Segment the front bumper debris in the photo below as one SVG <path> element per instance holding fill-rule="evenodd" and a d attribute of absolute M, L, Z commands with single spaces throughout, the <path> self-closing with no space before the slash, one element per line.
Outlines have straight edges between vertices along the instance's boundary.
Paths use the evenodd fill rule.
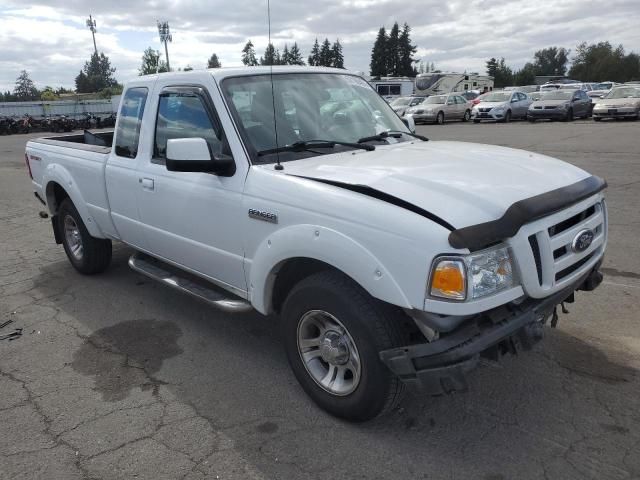
<path fill-rule="evenodd" d="M 497 360 L 500 356 L 509 353 L 515 354 L 520 350 L 528 350 L 543 337 L 543 327 L 549 317 L 558 318 L 555 314 L 556 306 L 564 302 L 572 303 L 575 290 L 594 290 L 602 281 L 602 275 L 599 271 L 600 262 L 568 288 L 541 300 L 529 299 L 519 305 L 511 304 L 480 315 L 466 322 L 456 330 L 431 343 L 413 345 L 381 351 L 379 355 L 384 364 L 409 387 L 422 393 L 437 395 L 467 390 L 466 374 L 478 366 L 481 357 Z"/>

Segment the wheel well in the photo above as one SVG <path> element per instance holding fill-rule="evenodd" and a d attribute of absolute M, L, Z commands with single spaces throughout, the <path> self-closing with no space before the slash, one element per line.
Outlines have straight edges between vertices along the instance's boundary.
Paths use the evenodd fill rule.
<path fill-rule="evenodd" d="M 60 205 L 64 199 L 69 198 L 69 195 L 64 189 L 61 185 L 56 182 L 50 182 L 47 184 L 46 191 L 47 203 L 50 209 L 52 214 L 57 213 Z"/>
<path fill-rule="evenodd" d="M 271 299 L 272 311 L 279 312 L 288 294 L 295 285 L 305 278 L 313 274 L 326 270 L 338 270 L 334 267 L 324 262 L 309 258 L 298 257 L 286 260 L 281 265 L 274 275 Z"/>

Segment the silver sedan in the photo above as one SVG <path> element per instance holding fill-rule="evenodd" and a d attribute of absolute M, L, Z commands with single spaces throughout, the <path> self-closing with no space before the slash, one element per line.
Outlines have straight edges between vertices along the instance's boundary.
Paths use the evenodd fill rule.
<path fill-rule="evenodd" d="M 494 91 L 483 96 L 481 102 L 474 106 L 472 116 L 474 123 L 478 123 L 483 120 L 487 120 L 506 123 L 515 118 L 519 118 L 526 119 L 528 109 L 532 102 L 531 98 L 523 92 L 515 91 Z"/>
<path fill-rule="evenodd" d="M 449 94 L 430 96 L 420 105 L 407 109 L 405 115 L 411 115 L 416 123 L 420 122 L 442 124 L 450 120 L 455 120 L 470 121 L 472 104 L 465 98 L 459 94 L 451 93 Z"/>
<path fill-rule="evenodd" d="M 604 118 L 625 118 L 638 119 L 640 116 L 640 86 L 631 86 L 619 86 L 615 87 L 604 97 L 598 100 L 595 105 L 593 111 L 593 120 L 598 121 Z"/>

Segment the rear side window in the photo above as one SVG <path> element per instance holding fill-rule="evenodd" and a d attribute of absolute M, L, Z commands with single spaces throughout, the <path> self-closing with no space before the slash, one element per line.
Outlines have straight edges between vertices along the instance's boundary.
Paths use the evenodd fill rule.
<path fill-rule="evenodd" d="M 128 89 L 124 96 L 118 120 L 118 126 L 115 139 L 115 151 L 116 155 L 122 157 L 135 158 L 137 154 L 138 149 L 140 129 L 148 92 L 148 89 L 144 87 L 136 87 Z"/>
<path fill-rule="evenodd" d="M 167 140 L 171 139 L 196 137 L 205 139 L 212 154 L 220 154 L 222 150 L 221 136 L 216 130 L 209 115 L 201 97 L 195 94 L 170 94 L 162 94 L 160 98 L 157 118 L 154 151 L 154 158 L 166 159 L 166 152 Z"/>

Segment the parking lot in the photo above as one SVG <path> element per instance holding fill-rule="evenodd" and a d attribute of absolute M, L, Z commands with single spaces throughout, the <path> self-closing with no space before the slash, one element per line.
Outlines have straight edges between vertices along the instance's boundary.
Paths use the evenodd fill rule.
<path fill-rule="evenodd" d="M 361 425 L 336 420 L 314 406 L 296 382 L 279 341 L 277 320 L 254 314 L 224 314 L 134 273 L 127 265 L 130 248 L 116 244 L 113 265 L 104 275 L 81 277 L 68 262 L 61 247 L 54 243 L 49 220 L 37 215 L 43 207 L 34 199 L 24 164 L 25 140 L 42 134 L 0 136 L 0 324 L 12 320 L 0 335 L 22 328 L 22 337 L 0 341 L 0 479 L 90 479 L 97 478 L 180 479 L 312 479 L 316 478 L 453 479 L 640 479 L 640 188 L 640 122 L 584 121 L 569 123 L 449 124 L 442 126 L 418 126 L 418 132 L 434 140 L 456 140 L 489 143 L 530 150 L 560 158 L 608 180 L 609 243 L 604 265 L 605 281 L 594 293 L 581 293 L 535 351 L 486 365 L 474 373 L 467 393 L 434 398 L 410 396 L 389 416 Z"/>

